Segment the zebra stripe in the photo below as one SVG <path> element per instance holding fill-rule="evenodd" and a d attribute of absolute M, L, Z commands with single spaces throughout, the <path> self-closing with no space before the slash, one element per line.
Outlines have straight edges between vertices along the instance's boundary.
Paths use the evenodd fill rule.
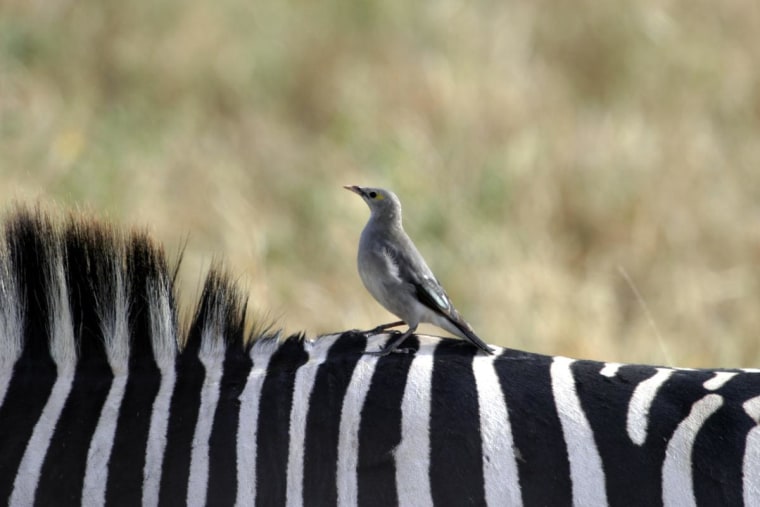
<path fill-rule="evenodd" d="M 589 423 L 582 408 L 576 391 L 575 382 L 571 369 L 574 361 L 564 357 L 555 357 L 551 365 L 552 386 L 554 395 L 558 408 L 562 430 L 568 447 L 568 453 L 572 483 L 573 504 L 579 507 L 593 505 L 607 505 L 602 462 L 597 450 Z"/>
<path fill-rule="evenodd" d="M 308 356 L 304 349 L 305 341 L 302 336 L 297 339 L 284 342 L 274 353 L 268 364 L 268 371 L 261 389 L 259 404 L 259 419 L 256 446 L 256 479 L 257 485 L 268 485 L 258 489 L 256 497 L 256 506 L 282 505 L 286 502 L 287 492 L 287 463 L 289 444 L 289 425 L 295 381 L 295 372 L 306 363 Z"/>
<path fill-rule="evenodd" d="M 112 270 L 113 276 L 103 281 L 112 298 L 108 303 L 95 300 L 101 321 L 101 332 L 104 338 L 105 350 L 110 368 L 114 376 L 94 432 L 88 451 L 84 481 L 82 502 L 92 506 L 104 505 L 109 472 L 108 466 L 113 445 L 120 409 L 125 392 L 128 378 L 129 346 L 130 339 L 128 322 L 129 318 L 128 291 L 120 270 Z"/>
<path fill-rule="evenodd" d="M 259 404 L 257 403 L 260 398 L 269 362 L 277 343 L 273 341 L 264 341 L 256 344 L 251 350 L 251 358 L 253 362 L 253 366 L 245 387 L 241 395 L 240 424 L 238 428 L 237 455 L 237 492 L 236 505 L 252 506 L 256 504 L 257 452 L 256 444 L 258 440 Z"/>
<path fill-rule="evenodd" d="M 460 341 L 443 341 L 436 347 L 432 379 L 430 424 L 430 477 L 433 500 L 436 505 L 482 505 L 486 502 L 482 460 L 483 437 L 480 432 L 478 396 L 473 369 L 473 361 L 476 350 Z M 452 410 L 453 396 L 456 396 L 456 410 Z M 460 482 L 468 484 L 468 488 L 462 488 Z M 457 482 L 451 479 L 457 477 Z"/>
<path fill-rule="evenodd" d="M 174 363 L 159 365 L 161 378 L 159 389 L 152 407 L 152 411 L 146 449 L 145 465 L 143 477 L 143 486 L 142 505 L 146 507 L 158 506 L 159 492 L 162 474 L 162 467 L 166 444 L 166 436 L 169 418 L 169 409 L 176 380 Z"/>
<path fill-rule="evenodd" d="M 340 336 L 334 335 L 323 338 L 315 343 L 310 343 L 310 360 L 296 372 L 293 403 L 290 416 L 290 436 L 288 456 L 287 483 L 287 490 L 286 505 L 294 507 L 301 507 L 303 502 L 304 454 L 309 403 L 320 366 L 325 362 L 328 356 L 327 352 Z"/>
<path fill-rule="evenodd" d="M 361 419 L 361 413 L 378 360 L 377 356 L 367 356 L 366 360 L 360 363 L 355 367 L 344 401 L 340 419 L 338 449 L 337 481 L 338 489 L 338 505 L 356 505 L 358 501 L 358 484 L 357 473 L 359 438 L 359 431 Z M 386 342 L 387 338 L 377 336 L 367 341 L 365 352 L 376 350 Z"/>
<path fill-rule="evenodd" d="M 743 407 L 747 414 L 754 422 L 756 426 L 749 431 L 746 440 L 746 448 L 742 466 L 743 476 L 743 501 L 746 506 L 760 505 L 760 481 L 755 480 L 760 476 L 760 395 L 743 402 Z"/>
<path fill-rule="evenodd" d="M 225 350 L 224 343 L 220 340 L 215 339 L 223 330 L 222 322 L 213 322 L 204 329 L 199 357 L 205 369 L 205 379 L 202 387 L 198 420 L 193 437 L 189 481 L 189 486 L 187 492 L 187 505 L 192 507 L 205 505 L 206 499 L 209 468 L 209 442 L 215 413 L 219 398 L 220 383 L 223 373 L 222 368 Z"/>
<path fill-rule="evenodd" d="M 46 253 L 51 259 L 46 275 L 51 288 L 47 295 L 47 306 L 50 310 L 48 324 L 52 334 L 50 342 L 50 353 L 58 371 L 58 375 L 50 395 L 28 443 L 17 472 L 9 504 L 14 507 L 28 505 L 33 503 L 44 460 L 58 422 L 74 382 L 76 361 L 76 346 L 71 312 L 68 301 L 68 285 L 61 261 L 61 251 L 56 248 L 50 248 Z"/>
<path fill-rule="evenodd" d="M 361 470 L 373 470 L 373 474 L 357 473 L 358 501 L 359 505 L 393 505 L 398 503 L 398 489 L 396 483 L 396 460 L 394 455 L 402 439 L 402 413 L 401 408 L 405 388 L 413 359 L 419 348 L 419 341 L 413 337 L 403 345 L 406 353 L 397 358 L 382 357 L 377 362 L 361 412 L 361 420 L 359 428 L 357 472 Z"/>
<path fill-rule="evenodd" d="M 87 465 L 84 478 L 84 485 L 82 502 L 88 505 L 97 506 L 105 504 L 105 497 L 108 480 L 109 464 L 120 407 L 126 387 L 127 375 L 123 373 L 115 376 L 99 418 L 87 456 Z"/>
<path fill-rule="evenodd" d="M 17 275 L 14 271 L 13 263 L 4 248 L 0 244 L 0 352 L 0 402 L 0 407 L 2 407 L 13 373 L 13 367 L 23 351 L 23 316 L 22 305 L 17 288 L 18 284 Z"/>
<path fill-rule="evenodd" d="M 616 376 L 621 366 L 624 366 L 620 363 L 605 363 L 605 364 L 601 371 L 600 370 L 600 374 L 606 377 L 612 378 Z"/>
<path fill-rule="evenodd" d="M 424 346 L 413 358 L 400 407 L 402 415 L 402 439 L 393 457 L 397 465 L 396 479 L 399 503 L 413 502 L 417 505 L 432 505 L 432 492 L 425 495 L 424 490 L 430 491 L 431 485 L 425 480 L 431 467 L 424 462 L 425 439 L 430 446 L 427 425 L 419 425 L 419 418 L 429 421 L 430 415 L 424 415 L 425 400 L 436 399 L 431 387 L 432 371 L 436 366 L 436 356 L 425 352 Z M 493 379 L 499 371 L 509 370 L 509 356 L 502 355 L 496 358 L 479 357 L 468 363 L 474 375 L 474 389 L 477 394 L 480 417 L 482 460 L 486 501 L 489 505 L 503 504 L 509 496 L 517 503 L 524 499 L 519 488 L 515 486 L 520 481 L 519 458 L 511 457 L 514 476 L 496 474 L 490 479 L 488 455 L 503 444 L 505 436 L 487 429 L 498 430 L 500 420 L 506 425 L 515 426 L 511 419 L 493 415 L 494 411 L 509 414 L 509 398 L 500 408 L 494 401 L 504 400 L 504 393 L 499 387 L 495 392 Z M 361 402 L 362 391 L 366 400 L 373 379 L 379 371 L 368 372 L 359 368 L 354 370 L 354 379 L 344 402 L 345 423 L 341 422 L 341 435 L 352 435 L 356 446 L 348 446 L 341 440 L 340 456 L 346 456 L 350 459 L 357 460 L 362 451 L 359 429 L 363 423 L 361 415 L 366 404 Z M 668 457 L 684 477 L 688 477 L 693 464 L 683 462 L 684 448 L 687 455 L 691 456 L 690 446 L 719 405 L 710 405 L 710 410 L 700 409 L 700 404 L 722 398 L 716 394 L 710 394 L 702 401 L 698 401 L 692 410 L 692 415 L 683 420 L 669 442 Z M 552 372 L 559 413 L 580 415 L 589 413 L 583 408 L 583 401 L 576 393 L 574 401 L 571 392 L 561 392 L 570 383 L 574 383 L 577 374 L 573 372 L 573 361 L 557 357 L 549 368 Z M 684 490 L 693 491 L 693 486 L 685 489 L 683 484 L 669 478 L 670 465 L 667 460 L 663 472 L 663 504 L 670 505 L 684 501 Z M 357 468 L 344 465 L 349 460 L 339 459 L 341 475 L 347 473 L 354 483 L 351 487 L 356 496 L 352 498 L 342 496 L 341 482 L 338 489 L 342 503 L 352 505 L 361 504 L 358 485 L 360 481 L 356 474 Z M 569 424 L 560 417 L 560 422 L 565 429 L 565 438 L 568 446 L 590 445 L 591 452 L 596 448 L 594 441 L 585 440 L 590 434 L 581 438 L 575 427 L 577 420 Z M 257 383 L 262 386 L 267 376 L 265 364 L 271 355 L 258 358 L 254 355 L 254 364 L 259 364 L 260 372 L 251 371 L 246 391 Z M 588 480 L 604 480 L 604 467 L 601 462 L 598 470 L 591 468 L 587 471 L 588 477 L 571 476 L 573 492 Z M 311 361 L 315 361 L 316 370 L 326 364 L 325 359 L 330 352 L 331 346 L 326 346 L 324 350 L 311 356 Z M 241 473 L 242 465 L 238 470 L 238 484 L 245 485 L 247 477 L 257 477 L 251 473 Z M 193 484 L 195 480 L 205 481 L 191 472 L 188 479 L 188 491 L 197 491 Z M 188 494 L 188 501 L 204 503 L 208 495 L 204 493 L 196 499 Z M 246 399 L 256 399 L 243 391 L 241 413 L 245 411 Z M 308 411 L 317 410 L 311 403 L 311 396 L 306 396 Z M 258 483 L 252 493 L 268 488 L 266 484 Z M 197 436 L 203 423 L 200 416 L 194 430 Z M 378 344 L 370 341 L 366 348 L 373 350 Z M 295 440 L 296 428 L 290 428 L 290 437 Z M 334 336 L 324 343 L 337 343 L 338 337 Z M 309 370 L 300 368 L 294 371 L 294 376 Z M 495 493 L 493 488 L 500 484 L 504 491 Z M 263 422 L 261 415 L 248 420 Z M 287 413 L 294 420 L 295 403 L 293 409 Z M 746 495 L 752 495 L 752 488 L 745 487 Z M 572 467 L 573 452 L 572 448 L 568 454 Z M 751 473 L 745 464 L 745 479 Z M 241 462 L 247 453 L 239 451 Z M 300 389 L 299 383 L 295 382 L 294 390 Z M 576 412 L 567 409 L 575 404 Z M 416 478 L 421 478 L 422 486 L 416 482 Z M 681 437 L 682 431 L 688 431 L 685 437 Z M 577 503 L 586 500 L 575 497 Z M 240 431 L 247 426 L 241 423 Z M 292 475 L 289 484 L 294 485 Z M 293 456 L 289 447 L 288 456 Z M 602 481 L 602 492 L 606 489 Z M 35 498 L 32 493 L 27 499 Z M 566 386 L 560 390 L 560 383 Z M 316 378 L 317 374 L 307 374 Z M 514 443 L 508 447 L 514 449 Z M 247 419 L 244 415 L 240 421 Z"/>
<path fill-rule="evenodd" d="M 519 507 L 523 504 L 517 488 L 508 488 L 508 484 L 519 484 L 519 478 L 509 416 L 503 394 L 499 386 L 498 378 L 494 369 L 494 362 L 499 352 L 495 350 L 494 355 L 476 357 L 473 363 L 473 368 L 478 394 L 478 402 L 480 409 L 480 421 L 483 438 L 483 466 L 485 486 L 485 494 L 488 505 L 507 505 Z"/>
<path fill-rule="evenodd" d="M 397 493 L 400 505 L 417 505 L 421 507 L 433 505 L 429 474 L 430 446 L 429 424 L 419 424 L 419 420 L 430 421 L 430 402 L 434 352 L 437 342 L 423 341 L 410 365 L 401 405 L 401 440 L 395 452 Z"/>
<path fill-rule="evenodd" d="M 169 417 L 169 410 L 176 380 L 175 365 L 176 357 L 175 346 L 177 342 L 174 319 L 169 294 L 168 280 L 162 277 L 157 280 L 150 280 L 147 286 L 147 294 L 149 302 L 149 318 L 151 339 L 151 349 L 160 377 L 159 386 L 152 404 L 145 456 L 142 491 L 142 506 L 151 507 L 158 505 L 159 493 Z M 157 338 L 164 337 L 163 341 Z"/>
<path fill-rule="evenodd" d="M 640 446 L 646 442 L 650 408 L 657 394 L 659 389 L 670 377 L 675 371 L 671 369 L 658 368 L 656 374 L 652 377 L 639 384 L 633 394 L 628 410 L 627 428 L 629 436 L 633 442 Z"/>
<path fill-rule="evenodd" d="M 708 390 L 713 391 L 720 389 L 722 387 L 729 381 L 739 373 L 735 372 L 728 372 L 722 371 L 720 372 L 715 372 L 712 378 L 704 382 L 704 388 Z"/>
<path fill-rule="evenodd" d="M 0 365 L 0 407 L 2 407 L 8 387 L 12 379 L 13 371 L 12 365 L 6 368 Z"/>
<path fill-rule="evenodd" d="M 709 394 L 694 404 L 688 417 L 681 422 L 669 442 L 663 467 L 663 503 L 665 507 L 680 507 L 697 506 L 694 494 L 694 486 L 692 478 L 692 450 L 697 434 L 707 420 L 711 416 L 720 408 L 723 403 L 722 397 L 715 394 Z"/>
<path fill-rule="evenodd" d="M 183 502 L 194 505 L 511 505 L 753 505 L 760 502 L 760 373 L 756 370 L 694 370 L 576 360 L 505 350 L 486 358 L 462 341 L 413 336 L 404 345 L 407 352 L 380 358 L 364 354 L 379 347 L 393 335 L 366 336 L 354 331 L 315 339 L 264 337 L 244 346 L 243 299 L 227 276 L 212 270 L 187 333 L 179 334 L 171 278 L 160 255 L 144 238 L 118 239 L 80 222 L 60 229 L 42 218 L 19 217 L 0 250 L 0 332 L 19 332 L 19 337 L 0 336 L 0 370 L 8 379 L 0 409 L 0 500 L 12 504 L 162 505 Z"/>
<path fill-rule="evenodd" d="M 9 504 L 12 507 L 23 507 L 33 504 L 44 459 L 56 425 L 70 392 L 74 377 L 74 371 L 61 370 L 58 376 L 38 422 L 35 426 L 16 474 L 12 493 Z"/>
<path fill-rule="evenodd" d="M 327 359 L 319 369 L 309 401 L 306 434 L 304 445 L 304 473 L 303 496 L 305 506 L 337 505 L 337 470 L 340 427 L 339 422 L 343 408 L 343 404 L 356 364 L 362 359 L 367 340 L 364 335 L 350 332 L 341 335 L 327 351 Z"/>

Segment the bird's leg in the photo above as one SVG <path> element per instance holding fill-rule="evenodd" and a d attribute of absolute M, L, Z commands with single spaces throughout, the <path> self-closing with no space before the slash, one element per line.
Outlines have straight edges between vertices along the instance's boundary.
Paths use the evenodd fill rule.
<path fill-rule="evenodd" d="M 368 331 L 364 332 L 364 334 L 369 335 L 373 335 L 378 334 L 388 329 L 400 326 L 406 323 L 403 321 L 397 321 L 389 323 L 380 325 Z"/>
<path fill-rule="evenodd" d="M 414 326 L 410 326 L 409 329 L 389 343 L 384 347 L 377 351 L 366 352 L 366 354 L 382 357 L 386 356 L 395 351 L 396 351 L 403 341 L 410 336 L 416 331 L 417 327 L 416 325 Z"/>

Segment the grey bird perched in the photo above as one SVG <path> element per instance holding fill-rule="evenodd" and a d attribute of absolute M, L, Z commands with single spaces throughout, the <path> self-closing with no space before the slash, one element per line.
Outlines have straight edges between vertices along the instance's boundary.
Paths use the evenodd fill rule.
<path fill-rule="evenodd" d="M 361 235 L 358 254 L 358 271 L 365 286 L 375 299 L 389 311 L 403 320 L 379 326 L 370 332 L 376 332 L 407 323 L 409 329 L 375 354 L 380 356 L 390 354 L 408 337 L 415 332 L 420 323 L 431 323 L 468 341 L 487 353 L 492 354 L 493 350 L 476 335 L 468 323 L 464 321 L 451 302 L 448 296 L 403 228 L 401 203 L 394 193 L 384 189 L 353 186 L 343 187 L 361 196 L 370 208 L 371 215 Z"/>

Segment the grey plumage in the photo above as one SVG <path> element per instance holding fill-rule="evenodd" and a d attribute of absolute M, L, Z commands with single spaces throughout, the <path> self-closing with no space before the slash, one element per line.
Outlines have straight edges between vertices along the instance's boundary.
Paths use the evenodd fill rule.
<path fill-rule="evenodd" d="M 361 235 L 358 254 L 358 271 L 365 286 L 375 299 L 389 311 L 402 319 L 410 328 L 380 351 L 378 355 L 385 355 L 393 351 L 409 336 L 416 331 L 419 323 L 431 323 L 468 341 L 489 354 L 493 353 L 492 349 L 478 337 L 453 306 L 448 296 L 403 228 L 400 201 L 394 193 L 384 189 L 353 186 L 344 186 L 360 196 L 370 207 L 371 215 Z M 380 330 L 402 324 L 398 322 L 381 326 L 374 330 Z"/>

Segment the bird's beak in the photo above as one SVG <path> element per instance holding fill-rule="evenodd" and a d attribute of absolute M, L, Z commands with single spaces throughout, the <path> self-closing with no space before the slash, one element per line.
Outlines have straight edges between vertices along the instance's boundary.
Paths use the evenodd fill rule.
<path fill-rule="evenodd" d="M 356 185 L 350 186 L 347 185 L 342 187 L 346 189 L 353 192 L 362 197 L 364 197 L 364 192 L 362 188 Z"/>

